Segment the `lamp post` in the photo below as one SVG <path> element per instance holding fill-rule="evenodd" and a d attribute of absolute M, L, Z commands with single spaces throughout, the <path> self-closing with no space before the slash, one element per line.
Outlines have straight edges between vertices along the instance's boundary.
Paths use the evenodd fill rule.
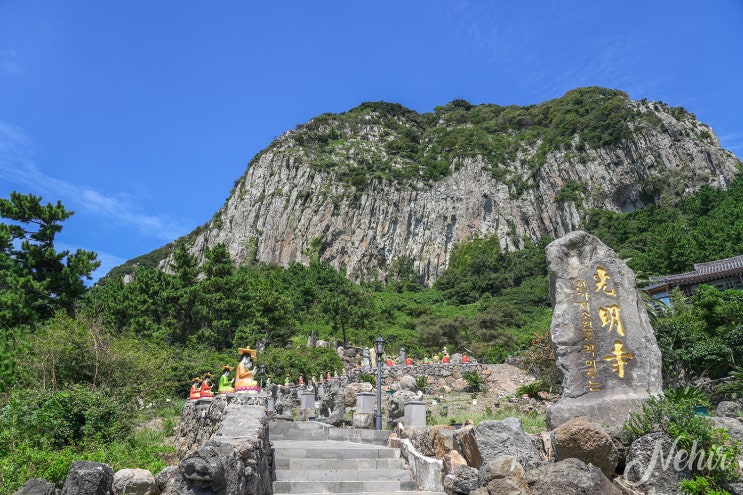
<path fill-rule="evenodd" d="M 261 364 L 260 367 L 261 378 L 260 381 L 260 385 L 261 391 L 263 388 L 263 383 L 265 374 L 265 370 L 266 368 L 265 364 Z"/>
<path fill-rule="evenodd" d="M 376 430 L 382 430 L 382 414 L 381 391 L 382 374 L 381 373 L 381 361 L 385 346 L 385 342 L 380 335 L 374 342 L 375 349 L 377 357 L 377 372 L 378 370 L 377 379 L 377 407 L 376 426 Z"/>

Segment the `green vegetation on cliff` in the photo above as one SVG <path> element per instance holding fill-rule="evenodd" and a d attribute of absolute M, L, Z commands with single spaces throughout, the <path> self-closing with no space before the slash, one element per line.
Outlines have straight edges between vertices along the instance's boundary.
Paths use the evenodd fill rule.
<path fill-rule="evenodd" d="M 644 111 L 633 104 L 625 92 L 597 87 L 586 87 L 567 92 L 564 96 L 538 104 L 525 106 L 484 104 L 474 105 L 464 100 L 455 100 L 428 113 L 419 114 L 398 104 L 383 102 L 366 102 L 344 113 L 321 115 L 272 143 L 268 150 L 281 149 L 303 154 L 315 169 L 335 173 L 342 181 L 358 190 L 366 189 L 376 178 L 407 186 L 417 183 L 430 183 L 446 177 L 467 158 L 481 158 L 485 168 L 497 179 L 515 188 L 516 195 L 527 186 L 512 164 L 518 160 L 526 160 L 534 176 L 552 152 L 570 152 L 578 156 L 585 153 L 588 148 L 612 148 L 632 145 L 636 132 L 663 127 L 662 120 L 653 112 L 666 112 L 678 121 L 694 117 L 681 107 L 671 108 L 664 104 L 655 104 L 654 111 Z"/>

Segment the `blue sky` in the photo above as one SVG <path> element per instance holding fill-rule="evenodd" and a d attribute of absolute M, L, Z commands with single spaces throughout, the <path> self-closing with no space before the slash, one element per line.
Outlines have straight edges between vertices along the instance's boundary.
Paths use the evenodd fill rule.
<path fill-rule="evenodd" d="M 102 1 L 0 0 L 0 198 L 14 190 L 35 194 L 75 211 L 58 238 L 58 248 L 96 250 L 104 264 L 97 276 L 128 259 L 144 254 L 205 223 L 223 203 L 252 156 L 270 143 L 273 138 L 323 112 L 343 112 L 365 101 L 390 100 L 424 113 L 459 97 L 474 103 L 531 104 L 558 97 L 575 87 L 595 85 L 624 90 L 634 99 L 646 98 L 683 106 L 716 131 L 724 147 L 743 157 L 743 4 L 742 0 L 677 1 L 457 1 L 295 2 L 128 0 L 124 2 Z"/>

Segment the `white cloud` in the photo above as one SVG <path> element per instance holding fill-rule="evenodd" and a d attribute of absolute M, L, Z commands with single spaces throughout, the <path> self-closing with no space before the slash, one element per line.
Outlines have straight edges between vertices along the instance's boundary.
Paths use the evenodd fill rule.
<path fill-rule="evenodd" d="M 122 192 L 113 193 L 101 192 L 89 186 L 76 184 L 48 175 L 37 167 L 33 157 L 32 142 L 19 128 L 0 122 L 0 179 L 12 184 L 21 185 L 50 201 L 60 200 L 69 208 L 90 217 L 98 217 L 103 221 L 111 222 L 124 229 L 133 229 L 142 235 L 169 242 L 187 233 L 188 229 L 180 223 L 164 215 L 149 214 L 141 211 L 131 196 Z"/>

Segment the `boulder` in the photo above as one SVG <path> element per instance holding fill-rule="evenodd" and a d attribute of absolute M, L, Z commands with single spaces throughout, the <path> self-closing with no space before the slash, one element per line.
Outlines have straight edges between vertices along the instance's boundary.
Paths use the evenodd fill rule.
<path fill-rule="evenodd" d="M 614 475 L 618 460 L 618 452 L 610 436 L 596 419 L 583 416 L 568 421 L 552 431 L 552 445 L 555 456 L 554 461 L 558 462 L 570 458 L 576 458 L 588 464 L 589 463 L 600 468 L 604 475 L 610 478 Z"/>
<path fill-rule="evenodd" d="M 454 436 L 456 431 L 453 427 L 442 425 L 437 425 L 432 428 L 431 432 L 433 456 L 441 460 L 446 454 L 454 449 Z"/>
<path fill-rule="evenodd" d="M 123 469 L 115 472 L 113 484 L 116 495 L 158 495 L 160 491 L 156 483 L 155 478 L 150 471 L 142 469 Z"/>
<path fill-rule="evenodd" d="M 449 474 L 444 477 L 444 489 L 448 495 L 457 494 L 468 495 L 480 486 L 480 481 L 478 471 L 477 469 L 467 466 L 462 466 L 457 472 L 456 474 Z"/>
<path fill-rule="evenodd" d="M 724 428 L 728 433 L 732 441 L 737 441 L 743 444 L 743 423 L 736 418 L 730 417 L 711 417 L 710 419 L 714 424 L 714 428 Z"/>
<path fill-rule="evenodd" d="M 523 467 L 516 457 L 508 455 L 504 455 L 496 458 L 481 467 L 479 472 L 482 483 L 487 487 L 489 493 L 495 495 L 531 495 L 526 479 Z"/>
<path fill-rule="evenodd" d="M 461 468 L 468 465 L 466 461 L 456 450 L 453 450 L 443 456 L 443 471 L 444 475 L 452 474 L 456 475 Z"/>
<path fill-rule="evenodd" d="M 21 487 L 14 495 L 56 495 L 58 492 L 54 484 L 42 479 L 34 478 L 27 481 Z"/>
<path fill-rule="evenodd" d="M 475 439 L 474 426 L 467 426 L 455 431 L 454 440 L 454 447 L 463 457 L 467 461 L 468 465 L 479 468 L 482 465 L 483 461 Z"/>
<path fill-rule="evenodd" d="M 743 495 L 743 480 L 739 479 L 731 481 L 722 483 L 722 488 L 724 489 L 732 495 Z"/>
<path fill-rule="evenodd" d="M 176 480 L 179 476 L 178 470 L 178 466 L 167 466 L 156 475 L 155 476 L 155 481 L 158 488 L 161 493 L 172 492 L 170 487 L 175 484 Z"/>
<path fill-rule="evenodd" d="M 575 417 L 584 416 L 599 418 L 607 426 L 621 426 L 630 412 L 638 409 L 647 397 L 661 393 L 661 356 L 643 301 L 636 287 L 635 275 L 626 263 L 596 237 L 581 231 L 574 231 L 549 244 L 546 249 L 550 281 L 550 293 L 554 309 L 550 332 L 556 355 L 557 365 L 563 376 L 563 395 L 559 402 L 548 407 L 546 413 L 547 427 L 551 430 Z"/>
<path fill-rule="evenodd" d="M 373 429 L 375 426 L 375 414 L 359 413 L 355 413 L 352 420 L 353 428 L 360 429 Z"/>
<path fill-rule="evenodd" d="M 110 465 L 91 461 L 82 460 L 73 462 L 69 470 L 62 489 L 62 495 L 114 495 L 113 486 L 114 472 Z"/>
<path fill-rule="evenodd" d="M 478 465 L 470 462 L 471 466 L 478 468 L 482 465 L 502 455 L 514 455 L 526 469 L 534 467 L 541 463 L 541 457 L 531 441 L 524 431 L 521 422 L 516 418 L 511 417 L 503 420 L 492 420 L 482 421 L 472 429 L 477 448 L 482 460 Z"/>
<path fill-rule="evenodd" d="M 627 456 L 624 477 L 638 486 L 647 493 L 655 495 L 674 495 L 678 493 L 680 480 L 689 476 L 689 472 L 684 468 L 677 470 L 675 464 L 683 464 L 672 461 L 677 452 L 672 438 L 661 431 L 643 436 L 631 443 Z"/>
<path fill-rule="evenodd" d="M 623 495 L 601 471 L 598 467 L 587 465 L 582 460 L 570 458 L 556 463 L 548 463 L 526 471 L 526 478 L 528 487 L 533 495 Z"/>
<path fill-rule="evenodd" d="M 372 392 L 373 388 L 372 384 L 367 382 L 362 382 L 358 383 L 352 383 L 346 386 L 344 390 L 345 398 L 345 407 L 356 407 L 356 399 L 359 392 Z"/>
<path fill-rule="evenodd" d="M 735 418 L 740 416 L 743 412 L 743 408 L 740 403 L 732 401 L 722 401 L 717 405 L 716 412 L 716 416 L 721 417 L 726 417 Z"/>

